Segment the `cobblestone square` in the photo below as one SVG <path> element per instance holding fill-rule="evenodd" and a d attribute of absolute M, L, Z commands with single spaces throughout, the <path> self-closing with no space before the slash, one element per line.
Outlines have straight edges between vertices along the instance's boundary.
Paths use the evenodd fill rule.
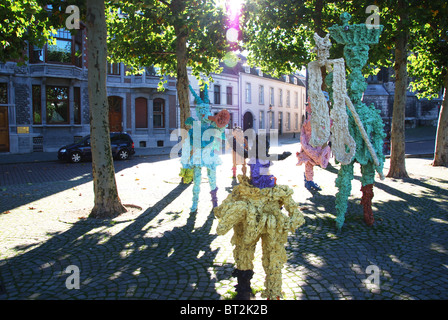
<path fill-rule="evenodd" d="M 134 157 L 126 162 L 116 162 L 116 175 L 120 198 L 123 203 L 141 207 L 140 211 L 125 214 L 110 221 L 99 221 L 80 216 L 81 210 L 93 206 L 93 188 L 89 163 L 74 164 L 66 174 L 61 168 L 69 164 L 52 162 L 17 165 L 0 164 L 2 184 L 0 194 L 0 299 L 89 299 L 222 300 L 231 298 L 236 280 L 232 275 L 234 261 L 230 241 L 232 231 L 221 237 L 215 233 L 217 222 L 213 214 L 208 184 L 204 174 L 198 213 L 191 214 L 192 185 L 179 184 L 180 161 L 163 156 Z M 375 179 L 373 204 L 375 224 L 367 228 L 362 219 L 360 172 L 356 167 L 345 225 L 339 234 L 335 226 L 335 181 L 338 165 L 331 161 L 327 169 L 315 168 L 315 180 L 324 190 L 312 193 L 305 189 L 303 182 L 303 167 L 297 166 L 294 155 L 299 147 L 298 142 L 272 147 L 272 151 L 291 151 L 294 156 L 273 165 L 271 171 L 277 178 L 279 184 L 289 185 L 294 191 L 294 198 L 305 215 L 306 223 L 288 238 L 287 248 L 288 260 L 283 270 L 283 298 L 287 300 L 419 300 L 448 298 L 448 168 L 430 166 L 430 158 L 406 158 L 409 179 Z M 231 155 L 222 155 L 223 163 L 218 169 L 218 201 L 223 201 L 232 189 Z M 261 263 L 261 248 L 257 248 L 255 274 L 251 283 L 258 299 L 264 287 L 264 273 Z M 79 267 L 79 289 L 68 289 L 73 274 L 66 271 L 69 266 Z M 369 266 L 378 272 L 379 282 L 376 286 L 372 280 L 375 274 L 367 272 Z M 8 175 L 16 175 L 18 183 L 8 182 Z M 385 164 L 385 174 L 389 165 L 388 159 Z"/>

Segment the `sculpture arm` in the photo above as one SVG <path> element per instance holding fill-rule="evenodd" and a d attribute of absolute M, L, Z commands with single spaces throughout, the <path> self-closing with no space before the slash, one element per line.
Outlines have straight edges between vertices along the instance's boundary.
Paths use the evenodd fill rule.
<path fill-rule="evenodd" d="M 219 222 L 216 230 L 218 235 L 223 235 L 227 233 L 233 227 L 244 219 L 245 219 L 247 211 L 247 204 L 243 201 L 235 201 L 237 202 L 230 201 L 225 204 L 225 200 L 222 204 L 214 209 L 215 215 L 219 220 Z"/>

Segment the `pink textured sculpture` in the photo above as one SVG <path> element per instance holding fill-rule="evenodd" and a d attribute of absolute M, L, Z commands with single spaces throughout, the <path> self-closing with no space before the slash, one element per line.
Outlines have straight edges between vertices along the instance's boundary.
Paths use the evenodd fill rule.
<path fill-rule="evenodd" d="M 320 191 L 321 189 L 317 184 L 313 182 L 314 172 L 314 166 L 318 165 L 324 169 L 328 164 L 331 153 L 331 149 L 328 144 L 324 144 L 324 146 L 314 147 L 309 144 L 311 136 L 311 124 L 309 118 L 311 114 L 311 110 L 309 102 L 306 105 L 306 111 L 308 116 L 304 123 L 302 127 L 300 138 L 301 146 L 301 151 L 296 153 L 298 160 L 297 166 L 305 164 L 305 186 L 307 189 L 311 189 Z"/>

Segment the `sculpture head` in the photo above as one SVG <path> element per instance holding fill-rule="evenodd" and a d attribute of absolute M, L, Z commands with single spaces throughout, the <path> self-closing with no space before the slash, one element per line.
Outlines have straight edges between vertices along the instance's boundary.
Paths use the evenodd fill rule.
<path fill-rule="evenodd" d="M 322 38 L 316 33 L 314 34 L 314 38 L 316 45 L 316 46 L 314 50 L 317 51 L 317 60 L 320 66 L 323 66 L 330 56 L 330 54 L 331 42 L 329 38 L 330 34 L 328 34 L 323 38 Z"/>
<path fill-rule="evenodd" d="M 366 64 L 368 60 L 369 54 L 369 46 L 365 44 L 349 44 L 344 47 L 344 55 L 346 63 L 351 70 L 361 70 Z"/>
<path fill-rule="evenodd" d="M 195 109 L 198 120 L 206 124 L 213 125 L 219 128 L 225 127 L 228 123 L 230 119 L 230 113 L 226 110 L 221 110 L 217 115 L 212 115 L 210 108 L 210 103 L 208 97 L 208 87 L 205 83 L 204 92 L 204 99 L 201 99 L 192 88 L 193 87 L 189 86 L 190 90 L 195 98 L 196 105 Z"/>

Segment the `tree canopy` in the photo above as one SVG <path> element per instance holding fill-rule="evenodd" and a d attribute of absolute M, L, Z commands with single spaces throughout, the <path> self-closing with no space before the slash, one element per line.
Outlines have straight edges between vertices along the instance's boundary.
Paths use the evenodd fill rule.
<path fill-rule="evenodd" d="M 213 0 L 199 0 L 173 1 L 153 0 L 149 1 L 121 1 L 113 5 L 108 18 L 108 27 L 109 41 L 108 45 L 111 62 L 123 62 L 136 73 L 140 72 L 144 67 L 154 66 L 159 68 L 161 74 L 176 76 L 177 61 L 176 56 L 176 29 L 181 30 L 187 37 L 187 65 L 192 68 L 193 75 L 207 74 L 218 71 L 220 59 L 224 56 L 226 48 L 225 33 L 225 16 L 223 11 L 217 6 Z"/>
<path fill-rule="evenodd" d="M 23 61 L 27 59 L 26 48 L 27 42 L 42 47 L 51 36 L 51 32 L 55 30 L 49 22 L 49 13 L 40 1 L 36 0 L 25 0 L 21 1 L 7 0 L 0 0 L 0 19 L 2 22 L 0 25 L 0 62 L 5 62 L 9 60 Z"/>

